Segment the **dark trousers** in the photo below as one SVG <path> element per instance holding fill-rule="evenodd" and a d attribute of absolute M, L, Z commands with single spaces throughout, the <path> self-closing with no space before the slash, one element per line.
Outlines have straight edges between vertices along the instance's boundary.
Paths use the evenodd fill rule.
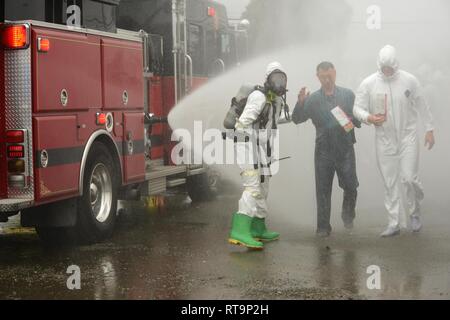
<path fill-rule="evenodd" d="M 315 171 L 316 189 L 317 211 L 317 230 L 331 232 L 332 229 L 330 223 L 331 199 L 333 182 L 335 173 L 338 175 L 339 185 L 344 191 L 344 196 L 342 208 L 342 218 L 345 224 L 351 223 L 355 217 L 355 209 L 357 197 L 357 189 L 359 185 L 356 172 L 356 163 L 355 154 L 353 146 L 344 152 L 337 153 L 322 147 L 316 146 L 315 157 Z"/>

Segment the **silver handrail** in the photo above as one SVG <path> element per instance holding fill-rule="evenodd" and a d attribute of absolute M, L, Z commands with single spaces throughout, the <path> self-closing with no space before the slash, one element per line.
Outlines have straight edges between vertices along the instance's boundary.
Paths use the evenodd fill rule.
<path fill-rule="evenodd" d="M 177 67 L 178 61 L 178 47 L 177 26 L 177 0 L 172 0 L 172 31 L 173 47 L 172 54 L 173 52 L 174 68 L 174 82 L 175 100 L 175 104 L 179 103 L 178 102 L 178 66 Z"/>
<path fill-rule="evenodd" d="M 149 49 L 148 50 L 149 42 L 149 34 L 144 31 L 145 30 L 140 30 L 139 33 L 141 36 L 143 40 L 143 55 L 144 53 L 143 65 L 144 73 L 145 73 L 149 72 L 150 68 Z"/>
<path fill-rule="evenodd" d="M 188 75 L 186 75 L 185 80 L 186 81 L 185 83 L 186 93 L 189 93 L 193 86 L 193 62 L 192 58 L 189 54 L 185 54 L 185 58 L 189 61 L 189 88 L 188 85 Z"/>
<path fill-rule="evenodd" d="M 215 76 L 217 75 L 225 72 L 225 63 L 222 59 L 218 58 L 211 63 L 209 71 L 209 76 Z M 219 64 L 222 68 L 222 70 L 221 71 L 217 73 L 213 73 L 213 71 L 216 70 L 212 68 L 217 64 Z"/>
<path fill-rule="evenodd" d="M 222 59 L 219 58 L 217 59 L 213 62 L 213 65 L 217 63 L 219 63 L 220 64 L 222 68 L 222 72 L 225 72 L 226 68 L 225 63 Z"/>
<path fill-rule="evenodd" d="M 144 105 L 146 112 L 148 111 L 150 107 L 149 94 L 149 80 L 150 76 L 149 75 L 150 69 L 149 48 L 149 34 L 145 32 L 142 28 L 139 32 L 139 33 L 142 38 L 143 48 L 143 69 L 144 91 Z"/>
<path fill-rule="evenodd" d="M 189 60 L 192 67 L 192 60 L 188 54 L 187 55 L 188 50 L 187 39 L 187 22 L 186 24 L 187 15 L 186 10 L 187 12 L 187 0 L 183 0 L 183 14 L 182 25 L 183 29 L 179 31 L 181 32 L 182 30 L 183 34 L 183 52 L 185 61 L 184 62 L 184 76 L 185 82 L 184 87 L 185 95 L 190 91 L 190 87 L 188 87 L 188 71 L 187 60 Z M 192 72 L 191 75 L 192 77 Z"/>

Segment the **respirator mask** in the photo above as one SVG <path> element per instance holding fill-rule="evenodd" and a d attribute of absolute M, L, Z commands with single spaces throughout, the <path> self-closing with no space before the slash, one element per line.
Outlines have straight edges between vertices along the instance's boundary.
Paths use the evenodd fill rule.
<path fill-rule="evenodd" d="M 286 94 L 287 90 L 287 76 L 284 72 L 277 70 L 276 70 L 270 74 L 267 80 L 266 85 L 267 89 L 273 91 L 276 95 L 280 96 L 284 96 Z"/>

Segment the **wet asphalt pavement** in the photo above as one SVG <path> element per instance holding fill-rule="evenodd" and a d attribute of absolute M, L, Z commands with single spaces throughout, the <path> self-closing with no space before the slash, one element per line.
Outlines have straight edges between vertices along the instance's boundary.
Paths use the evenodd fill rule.
<path fill-rule="evenodd" d="M 235 209 L 239 194 L 228 192 L 212 201 L 193 205 L 185 194 L 171 194 L 161 199 L 160 206 L 144 209 L 140 203 L 131 203 L 129 213 L 121 218 L 113 238 L 103 243 L 75 248 L 45 248 L 33 230 L 17 228 L 17 221 L 11 221 L 0 230 L 0 299 L 411 299 L 450 299 L 450 236 L 447 226 L 434 225 L 433 230 L 425 228 L 421 234 L 405 233 L 393 239 L 378 239 L 378 229 L 356 230 L 351 235 L 338 230 L 328 239 L 316 238 L 310 226 L 301 227 L 281 221 L 272 221 L 271 226 L 283 235 L 279 241 L 267 244 L 264 251 L 253 251 L 229 245 L 226 240 L 229 229 L 230 213 Z M 81 290 L 67 290 L 67 268 L 72 265 L 79 265 L 81 273 Z M 381 289 L 369 290 L 367 286 L 367 268 L 372 265 L 380 266 Z"/>

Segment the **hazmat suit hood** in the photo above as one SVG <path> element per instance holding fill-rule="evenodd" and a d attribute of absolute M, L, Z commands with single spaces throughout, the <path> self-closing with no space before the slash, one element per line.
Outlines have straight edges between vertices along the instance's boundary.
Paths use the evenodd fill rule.
<path fill-rule="evenodd" d="M 381 49 L 379 53 L 377 64 L 378 64 L 378 70 L 380 74 L 383 78 L 388 79 L 394 78 L 397 74 L 399 69 L 399 63 L 396 56 L 396 50 L 393 46 L 389 45 L 387 45 Z M 388 77 L 382 72 L 382 67 L 390 67 L 394 69 L 394 73 L 392 76 Z"/>
<path fill-rule="evenodd" d="M 276 95 L 281 96 L 285 95 L 287 90 L 287 76 L 282 65 L 278 62 L 273 62 L 268 65 L 266 69 L 265 80 L 265 88 L 273 91 Z"/>
<path fill-rule="evenodd" d="M 287 73 L 286 72 L 283 67 L 280 63 L 275 61 L 276 62 L 272 62 L 267 66 L 265 76 L 265 81 L 267 81 L 270 74 L 276 70 L 282 71 L 283 73 Z"/>

